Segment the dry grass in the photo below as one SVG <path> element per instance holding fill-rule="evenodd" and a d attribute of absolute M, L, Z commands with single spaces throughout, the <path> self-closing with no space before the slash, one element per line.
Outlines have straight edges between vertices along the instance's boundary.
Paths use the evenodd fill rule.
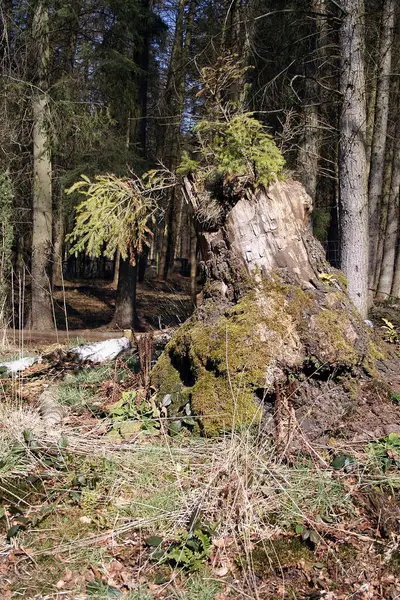
<path fill-rule="evenodd" d="M 272 573 L 285 568 L 285 558 L 275 540 L 292 540 L 296 526 L 315 533 L 316 538 L 323 546 L 324 536 L 344 532 L 348 538 L 369 543 L 373 540 L 350 524 L 359 513 L 356 496 L 367 493 L 378 485 L 400 488 L 400 477 L 397 472 L 384 475 L 362 447 L 337 447 L 337 452 L 353 456 L 355 460 L 350 474 L 329 468 L 326 448 L 288 464 L 277 455 L 271 441 L 264 433 L 246 430 L 211 440 L 189 437 L 174 439 L 162 434 L 158 437 L 141 436 L 132 443 L 115 444 L 101 435 L 102 422 L 73 426 L 67 423 L 54 429 L 46 428 L 38 412 L 10 401 L 0 406 L 0 455 L 3 459 L 0 469 L 0 491 L 19 506 L 28 523 L 2 550 L 7 554 L 18 548 L 29 548 L 29 557 L 13 586 L 21 592 L 19 597 L 58 598 L 55 586 L 66 568 L 86 573 L 94 564 L 103 573 L 107 573 L 116 548 L 128 549 L 133 539 L 142 553 L 136 577 L 144 577 L 153 567 L 143 549 L 143 537 L 153 533 L 169 540 L 188 527 L 195 514 L 204 522 L 218 524 L 212 557 L 212 577 L 221 572 L 237 577 L 237 558 L 240 564 L 240 583 L 228 583 L 244 598 L 260 598 L 254 549 L 261 549 Z M 43 505 L 50 507 L 48 515 L 38 524 L 33 524 L 32 517 L 39 514 Z M 170 586 L 182 573 L 178 570 L 165 585 Z M 30 491 L 20 483 L 31 480 L 36 482 Z M 60 455 L 55 462 L 49 464 L 57 447 Z M 83 475 L 86 481 L 78 486 L 75 480 Z M 9 513 L 7 528 L 15 522 Z M 79 588 L 80 582 L 72 599 L 79 598 Z M 34 445 L 27 440 L 27 430 Z M 73 492 L 80 497 L 73 501 Z"/>

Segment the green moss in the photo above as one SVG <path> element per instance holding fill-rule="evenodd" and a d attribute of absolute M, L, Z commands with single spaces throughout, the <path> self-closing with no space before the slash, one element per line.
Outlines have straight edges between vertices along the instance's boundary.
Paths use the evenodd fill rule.
<path fill-rule="evenodd" d="M 394 567 L 398 572 L 400 569 L 400 551 L 398 550 L 396 550 L 392 555 L 389 564 Z"/>
<path fill-rule="evenodd" d="M 323 308 L 316 317 L 316 331 L 330 348 L 335 363 L 336 362 L 349 367 L 354 366 L 359 362 L 359 354 L 352 343 L 346 330 L 351 324 L 346 313 L 337 309 L 333 309 Z"/>
<path fill-rule="evenodd" d="M 338 283 L 344 292 L 345 291 L 346 291 L 348 287 L 348 281 L 346 277 L 343 272 L 339 270 L 335 270 L 334 272 L 335 278 Z"/>
<path fill-rule="evenodd" d="M 368 349 L 368 353 L 365 358 L 363 363 L 363 367 L 367 374 L 374 378 L 378 377 L 379 374 L 376 368 L 376 361 L 385 359 L 384 355 L 376 344 L 370 341 Z"/>
<path fill-rule="evenodd" d="M 182 390 L 183 385 L 178 371 L 174 367 L 171 362 L 168 351 L 172 349 L 170 345 L 167 345 L 165 352 L 161 355 L 153 369 L 151 375 L 151 383 L 158 391 L 158 393 L 161 398 L 168 394 L 175 394 Z M 172 348 L 175 348 L 174 344 Z"/>
<path fill-rule="evenodd" d="M 217 298 L 210 298 L 193 317 L 178 329 L 153 371 L 152 383 L 159 391 L 160 400 L 166 393 L 175 395 L 174 402 L 180 404 L 190 401 L 193 413 L 200 417 L 199 424 L 204 435 L 214 435 L 231 428 L 234 422 L 236 428 L 258 421 L 260 412 L 256 398 L 260 390 L 273 392 L 273 382 L 278 373 L 281 378 L 285 372 L 299 373 L 308 356 L 314 358 L 318 366 L 340 366 L 350 371 L 362 362 L 363 354 L 356 344 L 362 324 L 343 293 L 336 289 L 322 293 L 318 290 L 304 291 L 300 286 L 286 283 L 277 276 L 263 280 L 232 307 L 217 302 Z"/>
<path fill-rule="evenodd" d="M 192 389 L 191 398 L 191 405 L 195 413 L 201 417 L 201 432 L 208 437 L 217 435 L 224 431 L 240 428 L 258 423 L 261 417 L 261 409 L 252 392 L 247 388 L 240 388 L 239 382 L 233 380 L 231 388 L 227 379 L 223 377 L 216 377 L 213 373 L 205 372 Z"/>
<path fill-rule="evenodd" d="M 251 554 L 252 564 L 255 572 L 260 576 L 267 576 L 273 571 L 295 566 L 301 561 L 313 562 L 314 556 L 310 548 L 298 537 L 280 539 L 267 541 L 262 544 L 258 544 Z"/>
<path fill-rule="evenodd" d="M 360 381 L 358 378 L 352 377 L 347 377 L 343 379 L 342 384 L 343 388 L 348 394 L 350 398 L 350 399 L 355 400 L 358 398 L 360 391 Z"/>
<path fill-rule="evenodd" d="M 348 543 L 343 543 L 338 545 L 337 552 L 338 550 L 338 557 L 341 562 L 348 568 L 350 564 L 354 563 L 358 557 L 358 552 L 356 548 L 352 545 Z"/>
<path fill-rule="evenodd" d="M 292 286 L 287 295 L 288 306 L 287 308 L 289 312 L 292 316 L 298 325 L 302 325 L 302 320 L 304 319 L 303 323 L 306 323 L 305 314 L 308 310 L 312 309 L 313 303 L 313 296 L 309 293 L 307 293 L 300 288 Z"/>

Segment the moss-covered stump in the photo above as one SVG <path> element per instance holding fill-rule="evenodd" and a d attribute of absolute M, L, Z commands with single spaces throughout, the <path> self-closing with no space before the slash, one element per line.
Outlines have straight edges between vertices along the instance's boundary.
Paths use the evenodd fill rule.
<path fill-rule="evenodd" d="M 235 304 L 218 310 L 215 298 L 207 298 L 198 312 L 177 330 L 152 372 L 152 383 L 158 390 L 160 400 L 170 393 L 173 406 L 180 407 L 190 402 L 193 413 L 198 416 L 201 432 L 208 437 L 225 431 L 257 423 L 266 415 L 274 417 L 277 394 L 284 397 L 295 409 L 297 419 L 312 437 L 318 437 L 322 431 L 340 420 L 354 400 L 354 389 L 349 382 L 352 378 L 356 381 L 362 371 L 372 364 L 370 340 L 364 324 L 336 280 L 322 283 L 318 289 L 302 288 L 300 284 L 288 283 L 276 276 L 255 285 Z M 324 390 L 328 391 L 332 406 L 326 406 L 322 399 Z M 272 417 L 270 427 L 277 424 Z"/>
<path fill-rule="evenodd" d="M 202 181 L 188 177 L 184 183 L 184 194 L 193 211 L 206 280 L 203 300 L 193 317 L 177 330 L 153 371 L 152 381 L 171 418 L 195 414 L 202 433 L 207 436 L 261 422 L 265 430 L 273 433 L 279 448 L 307 448 L 307 442 L 351 435 L 359 436 L 361 431 L 375 432 L 397 427 L 399 409 L 389 399 L 374 395 L 365 387 L 378 373 L 376 367 L 381 355 L 370 339 L 371 331 L 356 311 L 346 292 L 347 284 L 343 275 L 328 264 L 322 247 L 312 234 L 310 223 L 312 203 L 301 184 L 294 181 L 277 182 L 267 189 L 261 186 L 251 187 L 237 179 L 234 186 L 235 193 L 220 197 Z M 205 197 L 213 197 L 225 207 L 219 220 L 206 226 L 198 217 Z M 380 408 L 374 412 L 374 402 L 365 399 L 374 397 Z M 359 419 L 357 433 L 353 418 Z"/>

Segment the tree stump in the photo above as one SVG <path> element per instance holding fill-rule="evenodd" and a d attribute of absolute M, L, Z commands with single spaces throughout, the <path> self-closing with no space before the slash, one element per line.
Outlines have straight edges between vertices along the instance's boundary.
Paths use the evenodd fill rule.
<path fill-rule="evenodd" d="M 310 220 L 312 202 L 302 185 L 295 181 L 278 182 L 268 189 L 241 189 L 237 182 L 231 182 L 228 191 L 224 191 L 222 205 L 215 207 L 215 196 L 194 180 L 185 178 L 184 193 L 193 210 L 206 280 L 202 302 L 192 317 L 176 331 L 152 372 L 152 384 L 157 387 L 160 399 L 167 395 L 173 398 L 173 413 L 177 418 L 187 404 L 198 418 L 198 427 L 203 435 L 210 436 L 252 424 L 260 424 L 273 435 L 283 454 L 310 442 L 340 435 L 345 420 L 352 410 L 362 380 L 374 374 L 374 356 L 377 352 L 369 337 L 368 329 L 346 294 L 345 276 L 328 264 L 321 244 L 313 237 Z M 207 219 L 207 202 L 213 203 L 214 220 Z"/>

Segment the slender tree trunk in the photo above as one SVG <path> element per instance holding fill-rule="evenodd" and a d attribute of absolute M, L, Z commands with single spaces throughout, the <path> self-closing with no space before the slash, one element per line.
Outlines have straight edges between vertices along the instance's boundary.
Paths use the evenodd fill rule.
<path fill-rule="evenodd" d="M 314 86 L 309 83 L 307 87 L 309 90 L 307 104 L 304 109 L 303 121 L 304 133 L 303 139 L 300 145 L 298 159 L 298 175 L 300 180 L 305 186 L 313 201 L 316 195 L 318 176 L 318 164 L 320 144 L 318 124 L 318 108 L 315 103 Z"/>
<path fill-rule="evenodd" d="M 129 259 L 124 260 L 120 258 L 119 277 L 116 299 L 116 307 L 112 323 L 115 326 L 124 329 L 136 328 L 138 323 L 136 307 L 136 292 L 137 270 L 137 260 L 135 266 L 131 265 Z"/>
<path fill-rule="evenodd" d="M 194 307 L 197 303 L 197 242 L 197 237 L 194 225 L 191 222 L 190 253 L 190 285 L 191 297 Z"/>
<path fill-rule="evenodd" d="M 185 98 L 185 82 L 191 42 L 194 16 L 197 0 L 179 0 L 173 44 L 165 89 L 165 110 L 169 118 L 162 125 L 158 152 L 169 169 L 175 169 L 180 160 L 181 150 L 181 124 Z M 158 274 L 159 278 L 167 278 L 172 275 L 177 235 L 177 227 L 176 220 L 180 210 L 180 200 L 176 199 L 174 191 L 168 196 L 168 204 L 165 235 L 161 252 L 160 263 Z M 188 4 L 188 11 L 184 10 Z"/>
<path fill-rule="evenodd" d="M 48 8 L 43 1 L 39 1 L 35 13 L 33 23 L 33 37 L 36 54 L 38 79 L 33 98 L 33 173 L 34 177 L 33 186 L 33 220 L 32 243 L 32 328 L 37 329 L 52 329 L 54 326 L 51 299 L 51 268 L 52 242 L 52 169 L 47 128 L 48 99 L 47 92 L 47 75 L 49 56 Z"/>
<path fill-rule="evenodd" d="M 53 222 L 53 243 L 52 288 L 53 290 L 55 285 L 59 285 L 62 279 L 63 257 L 64 237 L 65 233 L 63 211 L 63 193 L 61 189 L 58 189 L 56 207 Z"/>
<path fill-rule="evenodd" d="M 350 296 L 363 318 L 367 318 L 368 304 L 368 210 L 366 150 L 365 146 L 366 126 L 363 29 L 361 20 L 364 13 L 364 0 L 342 0 L 341 4 L 344 14 L 340 31 L 340 41 L 342 62 L 340 87 L 343 98 L 343 103 L 340 124 L 340 160 L 339 164 L 341 212 L 341 266 L 348 280 L 348 291 Z"/>
<path fill-rule="evenodd" d="M 128 261 L 121 258 L 119 262 L 117 291 L 116 296 L 116 306 L 113 323 L 122 328 L 138 327 L 138 321 L 136 305 L 136 293 L 139 257 L 137 255 L 134 267 Z M 138 85 L 137 106 L 136 119 L 133 136 L 133 141 L 140 150 L 142 157 L 146 157 L 147 129 L 147 106 L 148 84 L 149 53 L 150 49 L 149 38 L 149 33 L 147 30 L 144 37 L 143 48 L 133 57 L 141 70 Z M 129 117 L 128 119 L 126 140 L 128 149 L 131 142 L 131 122 Z M 142 5 L 146 8 L 150 8 L 153 0 L 144 0 Z"/>
<path fill-rule="evenodd" d="M 400 172 L 400 126 L 397 130 L 395 150 L 393 156 L 393 165 L 390 191 L 386 231 L 384 241 L 384 247 L 382 265 L 377 296 L 380 299 L 385 299 L 390 296 L 393 282 L 397 240 L 398 236 L 399 210 Z"/>
<path fill-rule="evenodd" d="M 392 287 L 391 292 L 391 296 L 395 298 L 400 299 L 400 259 L 399 238 L 397 241 L 397 251 L 394 272 Z M 398 231 L 400 231 L 400 220 L 399 218 L 398 227 Z"/>
<path fill-rule="evenodd" d="M 113 281 L 113 285 L 116 289 L 118 286 L 119 279 L 120 259 L 120 252 L 118 249 L 117 251 L 114 258 L 114 266 Z"/>
<path fill-rule="evenodd" d="M 313 61 L 308 61 L 306 68 L 305 103 L 303 117 L 303 137 L 299 147 L 298 162 L 298 170 L 299 178 L 314 201 L 316 197 L 321 140 L 319 117 L 319 104 L 325 100 L 326 94 L 324 89 L 318 86 L 317 78 L 323 76 L 324 68 L 320 65 L 326 61 L 324 46 L 327 42 L 326 11 L 325 0 L 311 0 L 311 8 L 315 16 L 315 36 L 310 36 L 311 44 L 310 51 L 314 57 Z"/>
<path fill-rule="evenodd" d="M 170 248 L 168 266 L 167 275 L 167 279 L 172 278 L 174 270 L 174 263 L 176 255 L 177 247 L 177 243 L 179 235 L 179 231 L 181 220 L 182 203 L 182 199 L 180 195 L 177 195 L 177 191 L 175 189 L 174 198 L 174 217 L 171 223 L 171 233 Z"/>
<path fill-rule="evenodd" d="M 379 55 L 374 129 L 373 133 L 371 155 L 371 163 L 369 177 L 368 199 L 369 203 L 369 229 L 370 233 L 369 256 L 369 284 L 370 290 L 375 291 L 376 277 L 376 264 L 380 224 L 380 206 L 383 187 L 385 156 L 385 148 L 387 132 L 389 106 L 390 84 L 391 56 L 393 39 L 395 0 L 385 0 L 383 6 L 382 31 Z"/>
<path fill-rule="evenodd" d="M 377 69 L 375 64 L 370 82 L 369 89 L 367 89 L 367 119 L 366 142 L 366 151 L 368 168 L 368 172 L 370 172 L 371 161 L 372 143 L 373 135 L 374 131 L 375 113 L 376 98 L 377 84 Z"/>
<path fill-rule="evenodd" d="M 147 265 L 148 261 L 149 251 L 150 250 L 148 246 L 144 244 L 144 246 L 138 260 L 138 280 L 139 284 L 144 282 Z"/>
<path fill-rule="evenodd" d="M 393 140 L 389 139 L 386 144 L 386 152 L 383 187 L 380 215 L 380 228 L 378 244 L 375 275 L 378 283 L 381 274 L 382 264 L 383 258 L 388 215 L 389 199 L 391 191 L 391 186 L 393 163 Z M 375 288 L 379 287 L 377 282 L 376 284 Z"/>
<path fill-rule="evenodd" d="M 168 240 L 170 224 L 170 213 L 172 209 L 170 202 L 169 204 L 169 209 L 166 215 L 166 219 L 162 226 L 163 230 L 161 238 L 161 243 L 160 248 L 158 270 L 158 279 L 165 279 L 166 276 L 167 264 Z"/>

